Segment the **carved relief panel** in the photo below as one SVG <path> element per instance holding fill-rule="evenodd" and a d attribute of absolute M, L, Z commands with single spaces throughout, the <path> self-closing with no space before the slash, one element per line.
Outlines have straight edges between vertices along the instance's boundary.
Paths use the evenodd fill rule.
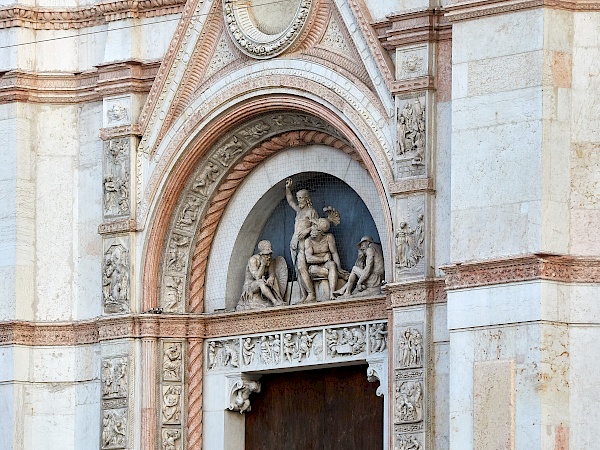
<path fill-rule="evenodd" d="M 185 405 L 184 404 L 184 381 L 184 343 L 181 341 L 162 340 L 159 347 L 161 351 L 162 361 L 160 382 L 161 382 L 158 401 L 159 403 L 159 419 L 161 427 L 161 434 L 160 432 L 161 443 L 160 448 L 163 450 L 179 450 L 183 448 L 184 430 L 183 431 Z"/>
<path fill-rule="evenodd" d="M 128 448 L 128 426 L 129 418 L 128 409 L 129 387 L 129 361 L 127 356 L 104 358 L 101 362 L 101 438 L 100 447 L 102 450 L 123 449 Z"/>
<path fill-rule="evenodd" d="M 429 75 L 429 44 L 422 44 L 403 47 L 396 49 L 396 80 L 405 80 L 422 77 Z"/>
<path fill-rule="evenodd" d="M 130 308 L 130 267 L 129 238 L 124 236 L 114 238 L 104 239 L 104 255 L 102 265 L 102 296 L 104 314 L 121 313 L 128 312 Z"/>
<path fill-rule="evenodd" d="M 424 343 L 424 323 L 399 323 L 394 326 L 394 340 L 395 344 L 393 361 L 394 361 L 393 401 L 394 449 L 425 449 L 424 443 L 426 428 L 426 356 L 426 347 Z M 398 312 L 394 319 L 400 318 Z"/>
<path fill-rule="evenodd" d="M 109 140 L 104 142 L 103 161 L 103 216 L 105 220 L 119 218 L 129 216 L 130 212 L 130 151 L 131 143 L 129 137 L 123 137 Z"/>
<path fill-rule="evenodd" d="M 395 281 L 399 281 L 411 277 L 417 277 L 426 275 L 428 234 L 426 219 L 426 197 L 423 195 L 413 195 L 397 199 L 397 212 L 396 227 L 394 235 L 395 243 Z"/>
<path fill-rule="evenodd" d="M 103 128 L 111 127 L 115 127 L 132 124 L 132 96 L 128 95 L 123 96 L 105 98 L 103 101 Z"/>
<path fill-rule="evenodd" d="M 426 176 L 428 141 L 428 114 L 427 95 L 423 94 L 414 94 L 396 97 L 396 146 L 393 163 L 395 170 L 396 179 Z"/>

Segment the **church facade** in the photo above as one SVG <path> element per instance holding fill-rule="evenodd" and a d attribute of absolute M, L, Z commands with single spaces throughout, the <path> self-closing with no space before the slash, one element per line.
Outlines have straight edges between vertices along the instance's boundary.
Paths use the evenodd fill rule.
<path fill-rule="evenodd" d="M 0 450 L 242 450 L 246 449 L 465 450 L 599 449 L 600 394 L 593 362 L 600 351 L 600 121 L 595 99 L 600 93 L 600 4 L 593 1 L 539 0 L 431 1 L 417 0 L 169 0 L 57 2 L 44 0 L 0 6 L 0 274 Z"/>

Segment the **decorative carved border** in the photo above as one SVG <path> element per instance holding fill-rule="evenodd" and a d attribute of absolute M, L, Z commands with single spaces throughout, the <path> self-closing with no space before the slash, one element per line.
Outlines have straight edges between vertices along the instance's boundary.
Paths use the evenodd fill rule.
<path fill-rule="evenodd" d="M 539 254 L 531 254 L 506 258 L 450 265 L 441 267 L 446 274 L 446 285 L 448 290 L 468 288 L 491 285 L 537 280 L 546 280 L 570 283 L 600 283 L 600 258 L 594 258 L 567 256 Z"/>
<path fill-rule="evenodd" d="M 447 299 L 444 279 L 434 279 L 432 280 L 426 280 L 387 284 L 384 288 L 387 295 L 387 304 L 388 308 L 392 308 L 430 304 L 439 303 L 445 303 Z"/>
<path fill-rule="evenodd" d="M 101 3 L 79 8 L 43 8 L 24 5 L 14 5 L 0 9 L 0 29 L 15 27 L 29 28 L 39 30 L 55 30 L 78 29 L 101 25 L 114 21 L 129 18 L 146 18 L 181 13 L 186 2 L 182 0 L 128 0 L 126 1 L 116 1 Z"/>
<path fill-rule="evenodd" d="M 529 9 L 544 7 L 548 8 L 566 10 L 575 12 L 590 11 L 600 11 L 600 2 L 596 1 L 540 0 L 488 0 L 486 1 L 462 2 L 454 5 L 450 5 L 445 8 L 445 16 L 450 23 L 493 15 L 509 13 Z"/>
<path fill-rule="evenodd" d="M 191 314 L 142 314 L 105 317 L 93 320 L 65 323 L 47 323 L 20 321 L 0 322 L 0 345 L 51 346 L 68 346 L 92 344 L 119 339 L 165 338 L 174 339 L 190 339 L 194 341 L 201 341 L 205 338 L 274 331 L 282 328 L 292 328 L 334 325 L 352 322 L 387 319 L 386 302 L 384 297 L 375 297 L 351 300 L 326 302 L 313 304 L 271 309 L 259 312 L 241 312 L 205 315 Z M 189 348 L 190 364 L 193 364 L 194 345 Z"/>
<path fill-rule="evenodd" d="M 408 179 L 401 179 L 395 182 L 390 185 L 390 194 L 408 194 L 422 192 L 426 192 L 431 193 L 435 192 L 433 178 L 410 178 Z"/>
<path fill-rule="evenodd" d="M 154 61 L 146 64 L 138 61 L 128 61 L 115 64 L 100 66 L 95 70 L 78 74 L 60 74 L 56 73 L 44 74 L 16 70 L 0 74 L 0 103 L 19 102 L 70 104 L 85 102 L 100 101 L 106 96 L 132 92 L 141 93 L 149 93 L 161 61 Z M 131 131 L 137 133 L 135 126 Z M 107 135 L 103 139 L 112 137 Z"/>

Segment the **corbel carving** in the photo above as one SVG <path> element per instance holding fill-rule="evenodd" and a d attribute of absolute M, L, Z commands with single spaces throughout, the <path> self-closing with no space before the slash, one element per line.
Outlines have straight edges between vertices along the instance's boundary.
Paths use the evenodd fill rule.
<path fill-rule="evenodd" d="M 232 382 L 229 391 L 229 398 L 230 402 L 227 409 L 231 411 L 235 411 L 241 414 L 251 411 L 250 396 L 253 393 L 260 393 L 261 389 L 261 385 L 258 379 L 245 376 L 241 376 L 238 378 L 229 378 Z"/>
<path fill-rule="evenodd" d="M 382 397 L 387 395 L 388 389 L 388 375 L 387 358 L 368 358 L 367 361 L 368 365 L 367 372 L 367 378 L 369 382 L 374 382 L 379 381 L 380 384 L 376 391 L 376 395 Z"/>

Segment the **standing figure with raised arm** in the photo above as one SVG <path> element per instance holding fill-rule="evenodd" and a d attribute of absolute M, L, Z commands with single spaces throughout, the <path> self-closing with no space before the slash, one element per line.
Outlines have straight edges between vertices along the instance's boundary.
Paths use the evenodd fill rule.
<path fill-rule="evenodd" d="M 294 233 L 290 242 L 290 251 L 293 264 L 298 275 L 298 279 L 302 294 L 302 301 L 311 302 L 315 301 L 314 289 L 312 286 L 312 282 L 308 273 L 306 260 L 304 252 L 304 240 L 310 234 L 311 228 L 311 220 L 318 218 L 318 214 L 312 205 L 309 193 L 306 189 L 302 189 L 296 192 L 297 204 L 294 199 L 291 190 L 293 182 L 289 177 L 286 181 L 286 198 L 289 205 L 296 211 L 296 215 L 294 227 Z"/>

